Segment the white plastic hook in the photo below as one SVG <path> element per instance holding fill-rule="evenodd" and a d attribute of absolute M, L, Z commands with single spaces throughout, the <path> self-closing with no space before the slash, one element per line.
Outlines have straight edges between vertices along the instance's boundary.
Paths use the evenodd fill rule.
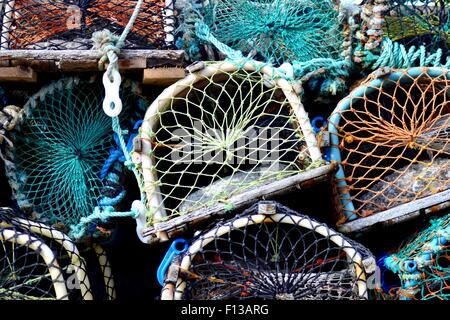
<path fill-rule="evenodd" d="M 103 103 L 103 109 L 106 114 L 111 117 L 116 117 L 121 113 L 122 107 L 122 102 L 120 98 L 119 91 L 121 82 L 121 78 L 120 73 L 116 70 L 112 70 L 113 81 L 110 80 L 107 72 L 104 73 L 103 78 L 103 83 L 105 90 L 105 97 Z"/>

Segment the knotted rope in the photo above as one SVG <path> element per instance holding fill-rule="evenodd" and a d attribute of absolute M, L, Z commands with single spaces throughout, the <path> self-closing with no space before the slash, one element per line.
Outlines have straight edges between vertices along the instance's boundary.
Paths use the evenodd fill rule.
<path fill-rule="evenodd" d="M 13 144 L 6 136 L 6 131 L 12 131 L 16 125 L 20 122 L 23 115 L 23 110 L 16 106 L 12 105 L 8 105 L 0 111 L 0 146 L 5 140 L 12 148 Z M 7 161 L 5 158 L 0 149 L 0 157 L 3 161 Z"/>
<path fill-rule="evenodd" d="M 92 37 L 94 44 L 94 49 L 100 50 L 102 55 L 98 62 L 99 69 L 103 71 L 107 62 L 106 73 L 110 81 L 114 83 L 114 78 L 113 73 L 119 71 L 118 60 L 118 56 L 127 36 L 131 30 L 140 10 L 143 0 L 138 0 L 133 12 L 125 28 L 120 36 L 115 35 L 107 29 L 95 32 Z M 119 176 L 114 172 L 109 170 L 118 161 L 123 162 L 126 167 L 133 171 L 138 181 L 140 176 L 132 161 L 129 153 L 133 138 L 136 136 L 136 133 L 130 135 L 128 143 L 125 143 L 124 135 L 128 135 L 128 131 L 120 129 L 120 122 L 118 116 L 112 117 L 112 127 L 115 134 L 115 138 L 118 148 L 110 150 L 110 154 L 101 171 L 101 177 L 106 179 L 110 189 L 114 189 L 114 185 L 119 185 Z M 118 195 L 111 197 L 106 196 L 99 201 L 99 206 L 95 208 L 93 213 L 87 217 L 83 217 L 77 225 L 72 227 L 71 235 L 76 239 L 82 238 L 87 230 L 87 226 L 97 219 L 105 223 L 109 218 L 120 217 L 130 217 L 137 218 L 140 214 L 134 209 L 127 212 L 116 212 L 113 206 L 118 204 L 126 194 L 124 189 Z M 137 130 L 138 126 L 138 122 L 133 129 Z"/>
<path fill-rule="evenodd" d="M 94 49 L 100 50 L 102 55 L 98 63 L 99 68 L 101 71 L 105 70 L 105 66 L 108 61 L 108 66 L 106 70 L 109 79 L 113 82 L 112 74 L 113 70 L 118 70 L 118 57 L 120 50 L 123 46 L 125 42 L 126 38 L 131 30 L 138 15 L 142 4 L 144 0 L 138 0 L 132 15 L 129 20 L 121 35 L 119 36 L 113 34 L 113 33 L 106 29 L 99 31 L 93 33 L 92 38 L 94 45 Z"/>
<path fill-rule="evenodd" d="M 87 230 L 89 224 L 93 223 L 94 221 L 99 220 L 105 222 L 112 218 L 131 217 L 136 219 L 139 215 L 139 212 L 132 208 L 131 211 L 123 212 L 119 212 L 115 211 L 114 207 L 110 206 L 104 207 L 95 207 L 94 213 L 87 217 L 83 217 L 77 225 L 71 227 L 71 231 L 70 236 L 77 240 L 83 237 Z"/>
<path fill-rule="evenodd" d="M 440 48 L 433 53 L 427 52 L 425 46 L 421 46 L 418 48 L 412 46 L 408 49 L 403 45 L 393 41 L 387 37 L 383 39 L 381 54 L 376 55 L 368 51 L 359 51 L 358 54 L 363 56 L 364 67 L 370 68 L 374 70 L 382 67 L 401 68 L 406 68 L 414 66 L 428 67 L 426 66 L 450 68 L 450 57 L 446 57 L 446 61 L 442 63 L 443 53 Z"/>

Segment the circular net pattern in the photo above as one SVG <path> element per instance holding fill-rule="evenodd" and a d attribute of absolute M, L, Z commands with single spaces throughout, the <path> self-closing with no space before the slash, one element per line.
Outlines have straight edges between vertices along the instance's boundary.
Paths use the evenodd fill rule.
<path fill-rule="evenodd" d="M 288 1 L 284 0 L 211 0 L 205 6 L 205 21 L 209 26 L 211 31 L 218 40 L 237 50 L 247 53 L 257 54 L 256 59 L 277 64 L 289 61 L 306 61 L 316 58 L 338 58 L 343 40 L 342 33 L 342 25 L 338 18 L 338 12 L 336 4 L 330 0 L 321 1 L 305 0 Z"/>
<path fill-rule="evenodd" d="M 3 0 L 4 6 L 1 16 L 2 20 L 1 43 L 3 49 L 91 49 L 93 45 L 91 37 L 94 32 L 107 29 L 117 35 L 122 33 L 130 18 L 137 3 L 137 0 L 51 0 L 47 1 L 37 0 Z M 173 3 L 163 0 L 144 0 L 137 18 L 125 43 L 125 48 L 134 48 L 165 49 L 173 46 L 173 33 L 175 26 L 175 18 L 173 8 Z"/>
<path fill-rule="evenodd" d="M 15 220 L 18 216 L 12 216 L 18 214 L 11 209 L 0 208 L 0 300 L 42 300 L 65 299 L 76 300 L 93 299 L 86 267 L 83 259 L 71 240 L 55 229 L 23 219 Z"/>
<path fill-rule="evenodd" d="M 229 73 L 219 69 L 210 77 L 200 76 L 200 80 L 189 85 L 179 84 L 174 86 L 179 93 L 158 101 L 166 106 L 153 113 L 148 111 L 144 122 L 157 120 L 151 132 L 147 132 L 143 128 L 141 133 L 149 137 L 152 150 L 148 153 L 152 158 L 151 168 L 146 168 L 155 175 L 154 180 L 146 180 L 146 189 L 149 199 L 160 199 L 159 204 L 152 203 L 151 213 L 163 209 L 167 218 L 187 214 L 226 201 L 231 197 L 313 168 L 318 164 L 311 160 L 305 140 L 305 136 L 300 128 L 295 114 L 281 87 L 268 79 L 259 71 L 247 71 L 240 69 Z"/>
<path fill-rule="evenodd" d="M 229 221 L 217 224 L 211 231 L 205 232 L 194 239 L 188 252 L 182 258 L 176 290 L 176 298 L 211 300 L 242 299 L 311 300 L 349 300 L 365 298 L 365 275 L 361 268 L 360 253 L 347 240 L 324 225 L 297 213 L 277 203 L 276 214 L 267 216 L 258 214 L 258 205 L 253 206 L 242 214 Z"/>
<path fill-rule="evenodd" d="M 344 176 L 337 176 L 339 208 L 342 214 L 341 222 L 345 222 L 350 218 L 365 217 L 417 199 L 436 194 L 447 189 L 450 181 L 450 169 L 448 159 L 450 152 L 449 130 L 450 122 L 450 106 L 449 102 L 450 76 L 448 70 L 436 68 L 413 68 L 397 71 L 374 80 L 369 79 L 351 93 L 348 97 L 341 101 L 330 120 L 332 128 L 337 130 L 334 134 L 338 137 L 337 144 L 333 146 L 339 154 Z"/>
<path fill-rule="evenodd" d="M 21 208 L 35 211 L 39 220 L 50 224 L 59 223 L 67 227 L 78 223 L 80 218 L 91 214 L 101 198 L 107 195 L 111 198 L 123 190 L 121 177 L 123 165 L 120 161 L 115 161 L 109 168 L 115 178 L 110 180 L 109 176 L 102 178 L 102 170 L 110 154 L 110 150 L 119 148 L 114 141 L 111 119 L 103 112 L 102 105 L 105 90 L 99 81 L 86 81 L 75 78 L 68 78 L 44 87 L 24 105 L 25 115 L 21 125 L 12 133 L 13 147 L 8 147 L 6 154 L 8 160 L 6 164 L 7 176 L 15 198 Z M 125 82 L 120 92 L 123 103 L 123 114 L 141 104 L 142 100 L 136 95 L 131 82 Z"/>
<path fill-rule="evenodd" d="M 416 235 L 410 242 L 405 245 L 397 252 L 385 260 L 386 266 L 399 277 L 401 285 L 390 290 L 387 296 L 390 298 L 395 298 L 421 300 L 428 300 L 432 299 L 445 300 L 450 300 L 450 249 L 449 245 L 450 235 L 450 214 L 443 217 L 432 221 L 430 226 Z"/>
<path fill-rule="evenodd" d="M 440 48 L 447 54 L 450 47 L 450 38 L 449 1 L 429 0 L 386 0 L 388 9 L 384 18 L 384 28 L 383 26 L 384 35 L 408 47 L 413 45 L 417 47 L 424 45 L 429 52 L 434 52 Z"/>

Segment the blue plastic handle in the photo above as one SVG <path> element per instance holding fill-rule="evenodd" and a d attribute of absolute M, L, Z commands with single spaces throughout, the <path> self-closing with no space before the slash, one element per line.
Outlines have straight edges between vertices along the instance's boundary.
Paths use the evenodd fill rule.
<path fill-rule="evenodd" d="M 188 250 L 188 242 L 184 239 L 179 238 L 173 241 L 157 270 L 157 277 L 158 281 L 161 286 L 164 286 L 164 280 L 167 270 L 169 267 L 175 255 L 181 254 Z M 183 248 L 182 250 L 178 250 L 177 248 L 180 244 L 184 247 Z"/>
<path fill-rule="evenodd" d="M 325 118 L 321 116 L 317 116 L 312 119 L 311 124 L 313 128 L 313 129 L 316 134 L 320 132 L 322 127 L 325 127 L 327 122 Z M 323 124 L 320 126 L 318 126 L 318 122 L 319 123 Z"/>

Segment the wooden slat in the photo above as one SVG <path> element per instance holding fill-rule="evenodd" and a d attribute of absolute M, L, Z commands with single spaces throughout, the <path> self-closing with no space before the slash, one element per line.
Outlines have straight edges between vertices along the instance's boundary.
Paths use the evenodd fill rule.
<path fill-rule="evenodd" d="M 306 172 L 261 186 L 242 193 L 227 199 L 227 203 L 233 205 L 235 211 L 252 204 L 261 199 L 269 199 L 273 197 L 297 190 L 307 188 L 324 181 L 328 180 L 336 168 L 334 165 L 330 164 Z M 189 214 L 171 219 L 168 221 L 155 224 L 154 226 L 143 231 L 143 236 L 153 240 L 153 236 L 159 232 L 167 232 L 171 238 L 172 238 L 188 227 L 225 214 L 225 204 L 219 203 L 216 205 L 193 212 Z"/>
<path fill-rule="evenodd" d="M 97 50 L 0 50 L 0 62 L 4 65 L 31 67 L 36 71 L 41 72 L 51 72 L 66 71 L 70 72 L 91 71 L 97 71 L 98 67 L 97 62 L 101 56 L 101 52 Z M 184 52 L 181 50 L 130 50 L 122 50 L 119 55 L 119 66 L 121 70 L 141 70 L 145 68 L 167 66 L 171 67 L 178 66 L 182 66 L 184 61 Z"/>
<path fill-rule="evenodd" d="M 0 82 L 36 82 L 37 80 L 37 74 L 34 70 L 29 67 L 26 68 L 22 67 L 0 67 Z"/>
<path fill-rule="evenodd" d="M 143 83 L 146 84 L 162 86 L 168 86 L 185 77 L 185 72 L 184 68 L 173 67 L 171 68 L 153 68 L 145 69 L 143 75 Z"/>
<path fill-rule="evenodd" d="M 445 191 L 397 206 L 390 209 L 364 218 L 360 218 L 337 227 L 339 231 L 345 233 L 350 233 L 368 231 L 376 225 L 390 225 L 413 219 L 419 216 L 422 212 L 427 213 L 431 213 L 435 211 L 438 211 L 450 206 L 450 189 Z"/>

